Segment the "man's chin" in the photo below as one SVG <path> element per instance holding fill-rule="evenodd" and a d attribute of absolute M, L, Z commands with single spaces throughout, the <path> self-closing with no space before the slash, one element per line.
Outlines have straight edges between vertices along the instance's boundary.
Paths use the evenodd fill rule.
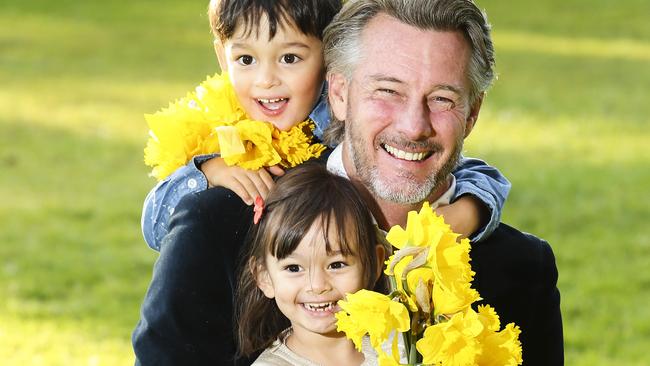
<path fill-rule="evenodd" d="M 398 204 L 414 204 L 422 202 L 428 198 L 435 187 L 435 181 L 427 180 L 423 182 L 417 182 L 413 179 L 406 179 L 402 178 L 396 179 L 388 179 L 385 177 L 372 177 L 368 185 L 371 189 L 374 196 L 382 200 Z"/>

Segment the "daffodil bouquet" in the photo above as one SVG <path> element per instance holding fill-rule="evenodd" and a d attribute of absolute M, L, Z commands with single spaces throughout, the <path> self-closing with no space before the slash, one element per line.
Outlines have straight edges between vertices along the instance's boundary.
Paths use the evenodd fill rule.
<path fill-rule="evenodd" d="M 144 115 L 150 129 L 148 142 L 144 152 L 145 164 L 152 167 L 151 175 L 161 180 L 186 163 L 194 156 L 203 154 L 218 153 L 228 165 L 234 165 L 253 170 L 278 164 L 286 168 L 295 166 L 313 157 L 318 157 L 325 148 L 322 144 L 312 142 L 314 125 L 312 121 L 307 120 L 299 123 L 288 131 L 281 131 L 268 122 L 253 120 L 249 118 L 238 101 L 227 73 L 210 76 L 193 91 L 154 114 Z"/>
<path fill-rule="evenodd" d="M 398 337 L 402 337 L 408 365 L 440 365 L 451 366 L 480 365 L 501 366 L 520 365 L 522 361 L 522 351 L 519 339 L 520 328 L 511 322 L 501 331 L 498 314 L 488 305 L 478 307 L 476 312 L 470 305 L 481 299 L 479 293 L 470 286 L 474 275 L 470 265 L 470 244 L 468 239 L 461 239 L 426 202 L 420 212 L 412 211 L 408 214 L 406 229 L 396 225 L 388 232 L 386 239 L 396 250 L 386 262 L 385 273 L 391 282 L 393 293 L 386 295 L 364 289 L 348 295 L 345 301 L 338 302 L 341 309 L 336 315 L 338 329 L 354 342 L 357 349 L 361 350 L 362 338 L 368 334 L 372 346 L 378 352 L 380 365 L 401 365 L 398 347 Z M 391 355 L 382 349 L 382 345 L 392 337 Z"/>

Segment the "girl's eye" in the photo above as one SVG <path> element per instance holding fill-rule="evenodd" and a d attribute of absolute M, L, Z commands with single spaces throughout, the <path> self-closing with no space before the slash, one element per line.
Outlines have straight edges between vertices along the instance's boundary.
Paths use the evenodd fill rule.
<path fill-rule="evenodd" d="M 330 264 L 330 268 L 333 269 L 341 269 L 347 266 L 347 264 L 339 261 L 340 262 L 335 262 Z"/>
<path fill-rule="evenodd" d="M 253 64 L 255 60 L 254 59 L 252 56 L 248 55 L 244 55 L 237 58 L 236 62 L 240 64 L 241 65 L 247 66 Z"/>
<path fill-rule="evenodd" d="M 300 266 L 298 265 L 287 265 L 286 267 L 285 265 L 285 270 L 286 270 L 293 273 L 300 272 Z"/>
<path fill-rule="evenodd" d="M 281 61 L 282 63 L 291 64 L 299 62 L 301 59 L 300 57 L 294 54 L 286 54 L 281 57 Z"/>

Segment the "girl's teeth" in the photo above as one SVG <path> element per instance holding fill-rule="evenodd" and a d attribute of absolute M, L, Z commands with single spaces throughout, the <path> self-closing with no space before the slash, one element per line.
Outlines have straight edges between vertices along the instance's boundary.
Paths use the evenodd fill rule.
<path fill-rule="evenodd" d="M 306 308 L 312 311 L 321 312 L 328 311 L 332 309 L 333 303 L 329 302 L 330 303 L 310 304 L 306 304 L 308 303 L 303 304 Z"/>

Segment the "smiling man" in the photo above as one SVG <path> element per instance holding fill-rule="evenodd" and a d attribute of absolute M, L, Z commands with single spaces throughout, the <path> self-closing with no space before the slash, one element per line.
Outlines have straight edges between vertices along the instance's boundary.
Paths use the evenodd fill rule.
<path fill-rule="evenodd" d="M 330 108 L 335 119 L 326 133 L 331 142 L 340 144 L 329 157 L 327 168 L 347 177 L 361 190 L 365 192 L 376 219 L 383 228 L 405 224 L 408 211 L 419 209 L 425 201 L 444 204 L 453 190 L 454 182 L 451 172 L 459 160 L 464 141 L 476 123 L 485 93 L 494 78 L 494 50 L 486 17 L 471 0 L 350 0 L 325 31 L 324 50 L 328 72 Z M 546 242 L 501 223 L 486 240 L 472 245 L 471 263 L 476 275 L 473 284 L 484 300 L 496 308 L 502 325 L 513 322 L 520 326 L 524 365 L 563 365 L 563 336 L 556 266 L 552 250 Z"/>

